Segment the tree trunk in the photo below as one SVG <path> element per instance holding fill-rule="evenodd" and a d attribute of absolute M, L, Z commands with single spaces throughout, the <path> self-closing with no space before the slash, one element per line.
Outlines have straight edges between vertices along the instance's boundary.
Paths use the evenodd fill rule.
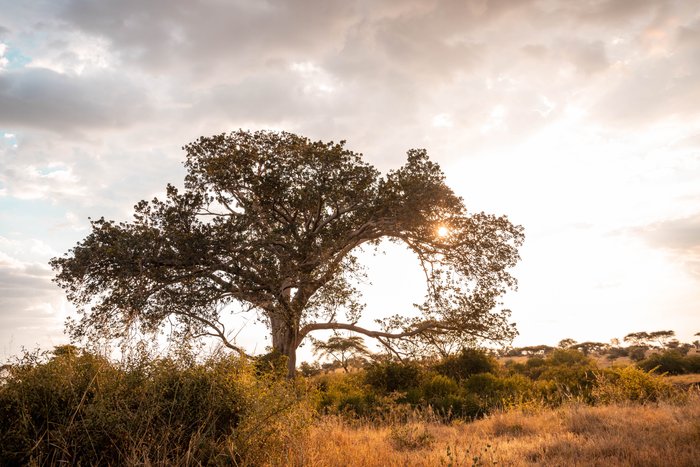
<path fill-rule="evenodd" d="M 291 379 L 295 377 L 296 373 L 296 361 L 297 339 L 298 330 L 292 328 L 285 320 L 272 316 L 270 319 L 271 323 L 272 339 L 272 346 L 273 350 L 287 357 L 287 377 Z"/>

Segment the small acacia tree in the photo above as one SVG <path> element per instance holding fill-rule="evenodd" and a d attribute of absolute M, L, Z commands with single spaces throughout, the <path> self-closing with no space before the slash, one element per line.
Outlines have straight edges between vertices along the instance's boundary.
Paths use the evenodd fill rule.
<path fill-rule="evenodd" d="M 181 191 L 168 184 L 166 200 L 139 201 L 132 222 L 92 220 L 92 232 L 65 255 L 50 262 L 57 273 L 56 280 L 77 307 L 82 318 L 68 327 L 74 338 L 96 335 L 109 338 L 123 337 L 133 326 L 145 332 L 156 332 L 169 321 L 176 337 L 187 339 L 208 334 L 218 337 L 228 348 L 243 352 L 228 336 L 222 322 L 222 316 L 233 311 L 257 313 L 270 329 L 273 349 L 288 357 L 288 373 L 294 375 L 297 348 L 308 334 L 321 330 L 347 330 L 377 339 L 395 351 L 416 349 L 437 338 L 471 342 L 476 338 L 504 341 L 516 334 L 507 310 L 494 310 L 502 294 L 516 283 L 507 270 L 516 264 L 524 232 L 505 217 L 467 212 L 463 202 L 445 183 L 444 174 L 423 150 L 410 150 L 404 166 L 384 176 L 341 143 L 314 142 L 290 133 L 241 131 L 202 138 L 187 146 L 185 189 Z M 419 317 L 394 316 L 378 321 L 376 330 L 357 325 L 363 307 L 351 277 L 363 271 L 356 255 L 362 244 L 378 244 L 383 238 L 406 245 L 418 256 L 429 288 Z"/>
<path fill-rule="evenodd" d="M 314 353 L 318 355 L 330 357 L 342 367 L 345 373 L 349 373 L 349 366 L 352 361 L 370 354 L 361 336 L 349 336 L 345 337 L 338 335 L 330 337 L 327 341 L 322 341 L 311 338 Z"/>

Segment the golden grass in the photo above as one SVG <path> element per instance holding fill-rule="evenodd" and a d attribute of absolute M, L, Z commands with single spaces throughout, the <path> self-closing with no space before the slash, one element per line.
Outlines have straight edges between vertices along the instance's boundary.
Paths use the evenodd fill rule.
<path fill-rule="evenodd" d="M 447 466 L 500 465 L 517 466 L 538 465 L 587 466 L 636 465 L 653 466 L 700 466 L 700 398 L 692 397 L 687 404 L 627 405 L 593 407 L 573 405 L 556 409 L 530 412 L 516 411 L 496 414 L 477 422 L 446 425 L 430 423 L 415 423 L 404 426 L 399 431 L 394 427 L 350 426 L 336 418 L 325 418 L 313 427 L 298 463 L 309 466 Z M 407 437 L 416 443 L 396 443 L 397 436 Z"/>
<path fill-rule="evenodd" d="M 700 385 L 700 374 L 696 373 L 690 373 L 692 374 L 674 375 L 670 375 L 666 376 L 669 382 L 676 385 L 686 386 L 693 385 Z"/>

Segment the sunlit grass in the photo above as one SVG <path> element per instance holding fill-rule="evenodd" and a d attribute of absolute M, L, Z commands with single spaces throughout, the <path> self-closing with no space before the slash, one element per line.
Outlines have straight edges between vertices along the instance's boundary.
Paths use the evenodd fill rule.
<path fill-rule="evenodd" d="M 571 405 L 553 409 L 501 412 L 472 423 L 457 422 L 450 425 L 431 423 L 408 425 L 403 436 L 429 440 L 421 445 L 418 440 L 404 449 L 396 440 L 396 429 L 391 426 L 378 427 L 368 424 L 351 426 L 337 418 L 324 418 L 313 427 L 306 446 L 303 463 L 310 466 L 369 466 L 510 465 L 602 465 L 694 466 L 700 458 L 700 399 L 696 396 L 683 405 L 664 403 L 649 405 L 616 405 L 595 407 L 579 405 Z"/>
<path fill-rule="evenodd" d="M 0 465 L 282 465 L 286 466 L 581 465 L 696 465 L 700 455 L 700 374 L 691 374 L 669 377 L 633 366 L 600 369 L 575 351 L 559 351 L 533 365 L 511 368 L 524 374 L 509 374 L 490 356 L 477 352 L 464 352 L 427 370 L 414 363 L 385 362 L 353 373 L 324 374 L 290 381 L 282 376 L 286 366 L 269 356 L 251 361 L 218 354 L 199 361 L 189 354 L 157 358 L 137 349 L 120 362 L 67 345 L 46 353 L 28 353 L 7 366 L 0 380 L 0 436 Z M 460 378 L 458 370 L 480 362 L 479 373 Z M 435 371 L 455 375 L 455 379 Z"/>

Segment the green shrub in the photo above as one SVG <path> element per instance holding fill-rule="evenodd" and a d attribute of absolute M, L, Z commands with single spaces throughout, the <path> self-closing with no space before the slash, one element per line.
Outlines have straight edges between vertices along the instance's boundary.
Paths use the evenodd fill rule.
<path fill-rule="evenodd" d="M 495 373 L 498 369 L 499 365 L 496 359 L 485 351 L 480 349 L 463 349 L 460 353 L 456 355 L 444 358 L 440 363 L 435 366 L 435 370 L 442 375 L 449 377 L 457 381 L 463 380 L 474 374 L 485 373 Z"/>
<path fill-rule="evenodd" d="M 451 378 L 439 374 L 427 379 L 422 385 L 422 398 L 425 404 L 431 407 L 434 412 L 445 419 L 449 419 L 455 416 L 463 416 L 463 395 L 457 383 Z"/>
<path fill-rule="evenodd" d="M 593 371 L 597 369 L 595 362 L 578 350 L 572 349 L 557 349 L 545 357 L 530 357 L 525 364 L 512 364 L 507 367 L 511 374 L 519 374 L 539 383 L 536 387 L 529 388 L 538 394 L 548 404 L 555 405 L 572 398 L 585 401 L 589 397 L 594 381 Z M 529 394 L 523 398 L 534 397 L 534 394 Z"/>
<path fill-rule="evenodd" d="M 700 354 L 694 354 L 692 355 L 688 355 L 685 357 L 686 367 L 688 373 L 700 373 Z"/>
<path fill-rule="evenodd" d="M 593 400 L 598 403 L 642 402 L 653 402 L 672 397 L 675 393 L 674 387 L 661 376 L 632 366 L 622 368 L 611 368 L 596 374 L 596 384 L 592 391 Z"/>
<path fill-rule="evenodd" d="M 592 360 L 583 353 L 577 350 L 571 349 L 557 349 L 548 356 L 546 360 L 547 365 L 552 366 L 558 366 L 562 365 L 571 366 L 587 366 L 591 364 Z"/>
<path fill-rule="evenodd" d="M 360 374 L 326 374 L 319 376 L 314 380 L 319 390 L 319 409 L 322 413 L 347 415 L 358 417 L 366 417 L 374 415 L 380 410 L 380 400 L 375 393 L 364 382 L 364 376 Z"/>
<path fill-rule="evenodd" d="M 218 356 L 199 364 L 192 358 L 169 358 L 151 359 L 145 355 L 133 357 L 118 365 L 101 356 L 62 346 L 52 355 L 28 354 L 10 366 L 9 374 L 0 390 L 0 465 L 43 464 L 99 465 L 136 464 L 175 464 L 182 463 L 211 464 L 234 463 L 241 465 L 270 463 L 286 452 L 310 422 L 313 411 L 309 404 L 306 389 L 282 379 L 258 375 L 252 365 L 237 358 Z"/>
<path fill-rule="evenodd" d="M 674 349 L 652 354 L 647 358 L 638 362 L 637 366 L 646 371 L 655 371 L 659 373 L 667 373 L 672 375 L 683 374 L 697 371 L 697 364 L 698 356 L 683 356 L 679 351 Z"/>
<path fill-rule="evenodd" d="M 441 375 L 436 375 L 423 383 L 422 390 L 423 397 L 428 401 L 435 398 L 445 397 L 449 395 L 454 395 L 459 393 L 459 385 L 451 378 Z"/>
<path fill-rule="evenodd" d="M 535 356 L 528 358 L 524 365 L 518 365 L 513 367 L 513 369 L 520 372 L 525 375 L 534 380 L 538 379 L 540 374 L 547 368 L 547 362 L 544 357 Z"/>
<path fill-rule="evenodd" d="M 589 392 L 595 382 L 594 372 L 597 367 L 584 365 L 558 365 L 549 367 L 539 375 L 538 380 L 552 381 L 558 386 L 565 397 L 576 397 L 581 396 L 585 397 Z"/>
<path fill-rule="evenodd" d="M 415 362 L 405 362 L 405 363 L 388 360 L 373 363 L 368 366 L 365 373 L 365 381 L 375 390 L 383 394 L 388 394 L 394 392 L 404 392 L 419 387 L 422 370 L 419 364 Z"/>
<path fill-rule="evenodd" d="M 491 410 L 498 408 L 505 408 L 519 404 L 524 401 L 531 400 L 535 395 L 534 386 L 531 380 L 521 375 L 499 376 L 487 373 L 474 375 L 464 382 L 464 386 L 467 392 L 478 396 L 482 402 L 482 407 Z"/>
<path fill-rule="evenodd" d="M 648 350 L 648 346 L 635 345 L 637 346 L 630 346 L 627 348 L 628 352 L 628 355 L 631 360 L 636 362 L 640 361 L 644 359 Z"/>
<path fill-rule="evenodd" d="M 629 356 L 629 352 L 627 348 L 623 347 L 612 347 L 608 349 L 606 357 L 609 360 L 614 360 L 618 358 L 625 357 Z"/>

